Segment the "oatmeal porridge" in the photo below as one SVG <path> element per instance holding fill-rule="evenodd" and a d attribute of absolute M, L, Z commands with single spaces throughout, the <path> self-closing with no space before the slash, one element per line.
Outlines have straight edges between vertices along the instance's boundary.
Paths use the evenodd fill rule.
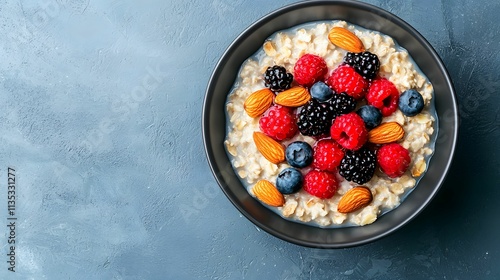
<path fill-rule="evenodd" d="M 381 215 L 399 205 L 424 174 L 434 147 L 436 116 L 433 104 L 433 87 L 407 52 L 389 36 L 340 21 L 323 21 L 310 23 L 276 33 L 266 40 L 258 52 L 243 63 L 234 86 L 228 96 L 226 105 L 228 124 L 225 146 L 233 167 L 243 184 L 252 195 L 284 218 L 323 227 L 334 227 L 372 224 Z"/>

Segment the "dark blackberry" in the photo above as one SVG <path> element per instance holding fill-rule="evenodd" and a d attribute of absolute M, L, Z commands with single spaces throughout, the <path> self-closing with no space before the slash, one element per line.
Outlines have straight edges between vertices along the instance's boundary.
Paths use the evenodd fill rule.
<path fill-rule="evenodd" d="M 343 92 L 339 94 L 333 94 L 333 96 L 328 102 L 330 103 L 331 107 L 337 116 L 339 115 L 346 114 L 351 112 L 355 109 L 357 104 L 355 99 L 351 96 Z"/>
<path fill-rule="evenodd" d="M 354 182 L 358 184 L 363 184 L 369 181 L 373 177 L 376 167 L 376 156 L 374 152 L 366 148 L 362 148 L 356 151 L 346 150 L 343 158 L 339 167 L 339 174 L 347 180 Z"/>
<path fill-rule="evenodd" d="M 280 92 L 290 88 L 293 80 L 293 75 L 287 72 L 285 68 L 281 66 L 276 65 L 271 67 L 268 67 L 264 75 L 265 86 L 275 92 Z"/>
<path fill-rule="evenodd" d="M 351 66 L 362 76 L 366 79 L 371 79 L 375 78 L 379 70 L 380 66 L 380 62 L 378 58 L 375 54 L 366 51 L 361 53 L 356 53 L 348 52 L 344 58 L 344 63 L 345 63 Z"/>
<path fill-rule="evenodd" d="M 331 127 L 332 121 L 335 116 L 330 105 L 327 102 L 323 103 L 320 102 L 315 99 L 312 99 L 300 109 L 298 116 L 298 123 L 299 131 L 304 135 L 311 136 L 328 135 Z"/>

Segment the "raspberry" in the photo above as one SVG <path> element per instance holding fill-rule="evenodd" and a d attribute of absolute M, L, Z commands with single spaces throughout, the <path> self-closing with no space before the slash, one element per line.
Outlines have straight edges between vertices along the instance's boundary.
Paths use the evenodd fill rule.
<path fill-rule="evenodd" d="M 293 75 L 287 72 L 285 68 L 281 66 L 276 65 L 267 68 L 264 74 L 264 78 L 265 86 L 275 92 L 280 92 L 290 88 L 293 80 Z"/>
<path fill-rule="evenodd" d="M 382 146 L 378 151 L 377 156 L 377 160 L 383 172 L 392 178 L 400 177 L 405 173 L 409 166 L 411 161 L 409 151 L 397 143 L 393 143 Z"/>
<path fill-rule="evenodd" d="M 328 70 L 327 65 L 324 59 L 316 55 L 310 54 L 305 54 L 297 61 L 294 67 L 294 75 L 295 79 L 299 84 L 307 87 L 311 87 L 314 83 L 318 81 L 322 81 Z"/>
<path fill-rule="evenodd" d="M 305 175 L 303 189 L 310 194 L 323 199 L 329 199 L 334 195 L 338 188 L 338 184 L 335 175 L 332 173 L 316 170 L 312 170 Z"/>
<path fill-rule="evenodd" d="M 314 167 L 320 170 L 334 172 L 339 165 L 341 161 L 344 156 L 344 153 L 342 149 L 334 140 L 328 139 L 323 139 L 316 143 L 314 148 L 313 167 Z"/>
<path fill-rule="evenodd" d="M 331 107 L 326 103 L 321 103 L 315 99 L 311 99 L 308 103 L 301 108 L 298 115 L 298 127 L 300 131 L 303 135 L 309 136 L 313 136 L 328 135 L 332 122 L 334 115 Z"/>
<path fill-rule="evenodd" d="M 369 181 L 373 177 L 376 167 L 376 162 L 377 160 L 374 152 L 366 148 L 363 148 L 357 151 L 346 151 L 344 156 L 339 167 L 339 174 L 347 180 L 354 182 L 358 184 L 363 184 Z"/>
<path fill-rule="evenodd" d="M 348 65 L 342 65 L 337 67 L 328 78 L 326 82 L 331 88 L 337 92 L 344 92 L 358 100 L 363 98 L 368 87 L 368 82 L 359 74 L 355 70 L 355 69 Z"/>
<path fill-rule="evenodd" d="M 398 107 L 399 96 L 399 92 L 393 83 L 388 80 L 384 78 L 380 78 L 373 81 L 370 87 L 366 96 L 366 99 L 369 104 L 379 109 L 384 117 L 390 115 L 396 111 Z"/>
<path fill-rule="evenodd" d="M 380 62 L 377 55 L 374 54 L 367 51 L 360 53 L 356 53 L 348 52 L 344 58 L 344 62 L 349 65 L 353 67 L 356 71 L 366 79 L 371 79 L 375 78 L 379 70 L 380 66 Z"/>
<path fill-rule="evenodd" d="M 333 123 L 330 130 L 331 138 L 335 140 L 343 147 L 350 150 L 358 150 L 364 145 L 368 138 L 368 133 L 362 118 L 354 112 L 343 115 L 337 117 Z"/>
<path fill-rule="evenodd" d="M 267 135 L 279 141 L 293 137 L 297 133 L 298 129 L 296 122 L 295 116 L 292 109 L 287 107 L 279 106 L 273 106 L 266 111 L 259 121 L 260 130 Z"/>

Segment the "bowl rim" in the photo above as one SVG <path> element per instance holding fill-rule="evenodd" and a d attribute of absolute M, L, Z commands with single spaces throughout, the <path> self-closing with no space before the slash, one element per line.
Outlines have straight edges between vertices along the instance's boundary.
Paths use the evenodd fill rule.
<path fill-rule="evenodd" d="M 459 124 L 459 115 L 456 94 L 454 87 L 449 74 L 443 62 L 433 47 L 418 31 L 405 21 L 397 16 L 381 8 L 368 3 L 346 0 L 314 0 L 312 1 L 303 1 L 287 5 L 270 12 L 254 22 L 239 34 L 224 51 L 221 57 L 216 64 L 208 82 L 203 103 L 202 114 L 202 135 L 204 144 L 205 154 L 211 171 L 219 186 L 226 196 L 237 209 L 243 215 L 255 225 L 261 229 L 274 236 L 291 243 L 298 245 L 314 248 L 332 249 L 353 247 L 373 242 L 389 235 L 396 231 L 408 223 L 421 213 L 429 204 L 441 187 L 448 174 L 454 157 L 457 144 Z M 365 10 L 390 20 L 403 29 L 420 43 L 432 58 L 445 78 L 445 83 L 451 94 L 453 112 L 453 120 L 454 127 L 452 135 L 451 152 L 444 167 L 444 172 L 439 178 L 433 190 L 430 194 L 417 209 L 401 222 L 381 233 L 365 239 L 351 242 L 339 243 L 319 243 L 295 239 L 282 234 L 278 231 L 271 227 L 266 226 L 245 210 L 243 206 L 237 203 L 230 193 L 223 187 L 224 183 L 219 170 L 214 166 L 215 156 L 211 147 L 212 143 L 208 136 L 209 130 L 209 106 L 213 97 L 216 80 L 222 70 L 224 63 L 232 54 L 243 39 L 273 19 L 283 14 L 296 10 L 308 7 L 323 5 L 340 5 Z M 325 230 L 330 230 L 333 228 L 325 228 Z M 291 223 L 296 222 L 286 220 Z"/>

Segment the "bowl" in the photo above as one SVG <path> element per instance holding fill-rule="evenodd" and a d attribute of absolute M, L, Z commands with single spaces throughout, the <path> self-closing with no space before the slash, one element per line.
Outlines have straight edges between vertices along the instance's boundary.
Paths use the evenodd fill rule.
<path fill-rule="evenodd" d="M 229 46 L 217 64 L 209 81 L 203 106 L 202 122 L 203 136 L 206 154 L 211 169 L 222 190 L 235 207 L 247 218 L 261 229 L 283 240 L 303 246 L 319 248 L 343 248 L 365 244 L 389 235 L 406 224 L 421 212 L 428 205 L 439 189 L 445 178 L 452 160 L 456 145 L 458 129 L 458 113 L 456 99 L 452 83 L 445 67 L 433 48 L 415 29 L 398 17 L 380 8 L 365 3 L 350 1 L 307 1 L 286 6 L 265 16 L 243 31 Z M 430 162 L 426 173 L 419 183 L 398 207 L 380 217 L 372 224 L 364 226 L 339 228 L 321 228 L 287 220 L 267 208 L 249 194 L 238 178 L 233 169 L 224 147 L 226 132 L 225 103 L 240 67 L 245 60 L 256 52 L 267 38 L 277 31 L 289 28 L 306 22 L 339 19 L 369 29 L 379 31 L 394 38 L 401 46 L 407 50 L 433 85 L 435 105 L 438 118 L 438 134 L 435 146 L 435 152 Z"/>

